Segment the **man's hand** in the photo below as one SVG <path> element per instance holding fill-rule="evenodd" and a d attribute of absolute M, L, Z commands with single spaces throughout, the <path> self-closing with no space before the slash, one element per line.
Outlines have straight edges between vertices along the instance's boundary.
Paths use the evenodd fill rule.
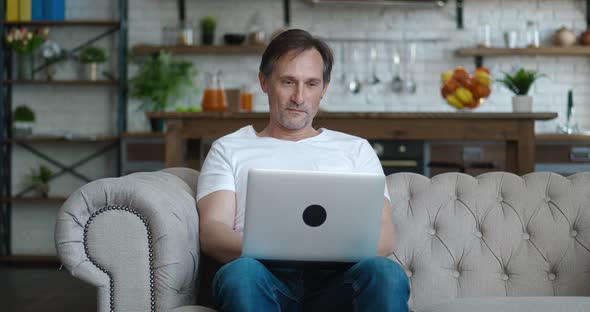
<path fill-rule="evenodd" d="M 391 255 L 393 252 L 395 239 L 394 235 L 393 214 L 390 202 L 387 198 L 384 199 L 384 205 L 382 213 L 381 228 L 380 236 L 378 246 L 378 255 L 386 257 Z"/>
<path fill-rule="evenodd" d="M 229 262 L 240 257 L 242 249 L 242 237 L 238 232 L 234 231 L 234 223 L 236 211 L 236 197 L 234 191 L 225 190 L 221 190 L 212 193 L 199 200 L 197 204 L 199 215 L 199 237 L 202 250 L 207 254 L 217 260 L 223 263 Z"/>

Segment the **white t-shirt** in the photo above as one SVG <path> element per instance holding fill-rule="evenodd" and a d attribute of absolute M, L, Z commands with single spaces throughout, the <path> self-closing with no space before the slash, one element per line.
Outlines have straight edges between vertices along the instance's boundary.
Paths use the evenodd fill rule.
<path fill-rule="evenodd" d="M 313 137 L 297 141 L 282 140 L 270 137 L 258 137 L 253 126 L 247 126 L 217 140 L 213 143 L 202 167 L 197 186 L 197 201 L 209 194 L 221 190 L 229 190 L 235 192 L 237 203 L 234 230 L 243 232 L 244 215 L 246 199 L 247 176 L 249 168 L 274 169 L 305 170 L 376 173 L 383 174 L 383 170 L 377 156 L 369 143 L 365 139 L 339 132 L 321 128 L 319 134 Z M 385 197 L 390 198 L 385 188 Z"/>

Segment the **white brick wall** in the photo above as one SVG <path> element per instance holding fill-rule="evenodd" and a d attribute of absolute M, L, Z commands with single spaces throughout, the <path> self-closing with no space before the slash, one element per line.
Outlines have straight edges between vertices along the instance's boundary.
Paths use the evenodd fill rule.
<path fill-rule="evenodd" d="M 473 59 L 456 57 L 453 52 L 458 48 L 475 45 L 478 25 L 489 23 L 493 28 L 493 45 L 502 46 L 502 31 L 513 29 L 523 30 L 528 19 L 539 21 L 543 43 L 549 43 L 552 33 L 561 26 L 573 27 L 578 33 L 585 29 L 585 0 L 465 0 L 464 31 L 456 28 L 454 0 L 442 9 L 354 8 L 316 7 L 299 0 L 292 0 L 292 26 L 305 29 L 328 40 L 334 49 L 336 60 L 331 88 L 322 105 L 324 109 L 336 111 L 453 111 L 439 96 L 439 77 L 443 71 L 462 65 L 474 70 Z M 14 105 L 24 103 L 33 107 L 39 118 L 36 129 L 40 132 L 87 134 L 112 134 L 116 126 L 116 94 L 108 87 L 47 87 L 19 86 L 14 88 Z M 548 74 L 531 90 L 535 100 L 534 109 L 540 111 L 557 111 L 560 115 L 557 121 L 538 123 L 537 131 L 554 131 L 556 123 L 564 121 L 567 90 L 573 88 L 578 121 L 585 129 L 590 129 L 590 89 L 586 88 L 590 81 L 590 59 L 582 57 L 489 57 L 484 61 L 497 76 L 503 71 L 509 71 L 513 65 L 521 65 Z M 354 63 L 342 64 L 341 51 L 346 44 L 336 38 L 381 38 L 395 40 L 395 44 L 384 44 L 378 40 L 380 52 L 378 63 L 378 74 L 383 82 L 391 81 L 391 51 L 394 46 L 403 51 L 405 47 L 402 40 L 437 39 L 437 42 L 417 42 L 417 61 L 412 67 L 418 86 L 418 93 L 397 95 L 380 88 L 376 93 L 355 95 L 346 92 L 339 80 L 343 72 L 356 72 L 365 79 L 372 72 L 367 60 L 367 44 L 353 44 L 364 56 Z M 244 31 L 250 16 L 259 11 L 265 18 L 266 31 L 270 34 L 283 25 L 282 0 L 188 0 L 186 17 L 196 23 L 202 16 L 213 15 L 219 19 L 216 42 L 220 42 L 223 33 Z M 129 47 L 139 43 L 161 43 L 163 27 L 177 22 L 177 1 L 147 0 L 129 0 Z M 225 73 L 226 87 L 232 88 L 256 81 L 259 56 L 186 56 L 194 62 L 200 74 L 194 84 L 202 86 L 202 73 L 220 69 Z M 38 226 L 27 221 L 31 210 L 44 208 L 35 206 L 15 209 L 13 217 L 15 224 L 13 239 L 14 246 L 23 246 L 15 252 L 49 252 L 53 251 L 52 235 L 31 230 Z M 102 19 L 117 16 L 117 6 L 114 1 L 67 0 L 67 19 Z M 54 28 L 52 37 L 66 47 L 72 47 L 101 29 L 91 28 Z M 13 189 L 18 190 L 29 168 L 38 164 L 40 160 L 20 149 L 14 149 Z M 45 146 L 41 149 L 69 164 L 92 152 L 93 148 L 85 146 L 66 146 L 61 148 Z M 492 95 L 480 111 L 510 111 L 510 93 L 495 84 Z M 85 166 L 82 171 L 95 178 L 113 174 L 113 156 L 99 159 Z M 129 101 L 129 131 L 146 131 L 148 126 L 143 112 L 137 110 L 137 102 Z M 82 183 L 73 178 L 63 177 L 52 183 L 52 195 L 66 195 Z M 59 68 L 58 78 L 75 78 L 76 64 L 68 63 Z M 255 110 L 266 111 L 267 107 L 263 93 L 257 92 Z M 184 104 L 199 105 L 201 94 L 195 93 L 183 100 Z M 115 51 L 113 38 L 103 40 L 102 45 Z M 48 229 L 53 220 L 39 221 Z"/>

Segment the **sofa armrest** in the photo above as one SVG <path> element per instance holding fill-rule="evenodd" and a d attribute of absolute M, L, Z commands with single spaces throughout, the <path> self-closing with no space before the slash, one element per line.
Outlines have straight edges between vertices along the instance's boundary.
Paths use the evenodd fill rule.
<path fill-rule="evenodd" d="M 161 172 L 137 173 L 122 177 L 101 179 L 85 185 L 72 194 L 59 211 L 55 234 L 56 246 L 60 259 L 72 275 L 92 284 L 98 288 L 98 311 L 165 311 L 180 306 L 195 303 L 195 283 L 199 259 L 198 222 L 194 192 L 195 185 L 188 186 L 191 174 L 196 182 L 198 172 L 185 168 L 180 178 L 177 172 Z"/>

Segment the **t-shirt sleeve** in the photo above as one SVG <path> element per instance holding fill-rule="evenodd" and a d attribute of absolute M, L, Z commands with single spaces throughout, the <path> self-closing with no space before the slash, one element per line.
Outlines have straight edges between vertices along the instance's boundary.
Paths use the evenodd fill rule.
<path fill-rule="evenodd" d="M 225 153 L 223 145 L 215 141 L 207 155 L 203 165 L 198 179 L 196 200 L 198 201 L 207 195 L 220 190 L 226 190 L 235 191 L 235 180 L 231 164 L 228 158 L 229 154 Z"/>
<path fill-rule="evenodd" d="M 374 150 L 367 140 L 363 140 L 360 149 L 358 157 L 358 162 L 356 168 L 357 171 L 360 172 L 375 173 L 384 175 L 383 169 L 379 159 Z M 387 184 L 385 185 L 384 196 L 388 199 L 390 199 Z"/>

